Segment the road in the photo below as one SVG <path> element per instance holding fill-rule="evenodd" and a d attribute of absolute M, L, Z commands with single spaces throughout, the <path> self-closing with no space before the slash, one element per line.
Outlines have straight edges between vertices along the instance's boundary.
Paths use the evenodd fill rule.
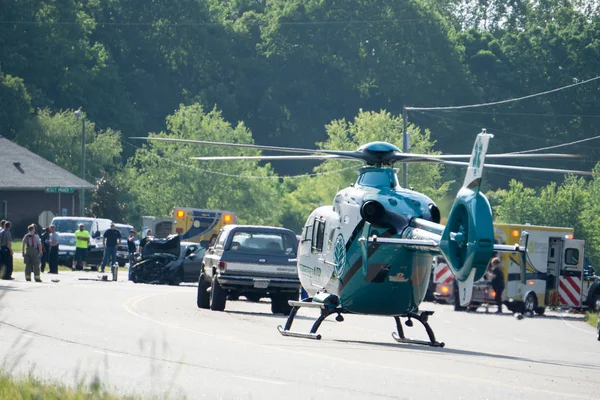
<path fill-rule="evenodd" d="M 67 272 L 57 275 L 61 282 L 52 282 L 46 273 L 41 284 L 25 282 L 21 274 L 15 274 L 17 280 L 0 282 L 0 357 L 6 370 L 19 374 L 31 373 L 41 379 L 56 380 L 71 385 L 96 379 L 115 393 L 176 398 L 239 399 L 358 399 L 375 398 L 422 399 L 600 399 L 600 346 L 592 327 L 583 322 L 581 316 L 558 314 L 520 320 L 508 315 L 454 312 L 450 306 L 423 303 L 421 309 L 436 310 L 430 321 L 438 339 L 447 343 L 444 349 L 394 343 L 390 335 L 395 326 L 392 318 L 350 315 L 341 324 L 332 317 L 321 326 L 322 341 L 281 337 L 275 326 L 285 323 L 285 316 L 272 316 L 268 302 L 228 301 L 225 313 L 198 309 L 195 304 L 196 288 L 192 285 L 179 287 L 138 285 L 125 281 L 126 276 L 122 268 L 119 282 L 94 281 L 98 274 L 89 272 Z M 296 329 L 308 330 L 318 311 L 301 310 L 295 324 Z M 424 330 L 417 324 L 404 330 L 412 337 L 425 339 Z"/>

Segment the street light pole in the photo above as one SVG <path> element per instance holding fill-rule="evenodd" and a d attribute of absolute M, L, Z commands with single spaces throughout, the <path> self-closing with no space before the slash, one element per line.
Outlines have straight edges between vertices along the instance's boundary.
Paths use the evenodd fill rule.
<path fill-rule="evenodd" d="M 81 163 L 81 177 L 85 182 L 85 160 L 86 156 L 85 149 L 86 140 L 85 129 L 85 118 L 81 112 L 81 108 L 75 112 L 76 117 L 82 121 L 82 146 L 81 150 L 82 154 Z M 80 213 L 79 211 L 80 216 L 84 216 L 85 193 L 85 189 L 81 188 L 80 191 Z"/>

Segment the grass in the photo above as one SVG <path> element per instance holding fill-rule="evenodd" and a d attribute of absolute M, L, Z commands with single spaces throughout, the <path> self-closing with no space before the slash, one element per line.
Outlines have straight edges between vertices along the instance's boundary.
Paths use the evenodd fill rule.
<path fill-rule="evenodd" d="M 586 312 L 586 314 L 584 318 L 584 320 L 594 327 L 597 327 L 598 321 L 598 314 L 594 312 Z"/>
<path fill-rule="evenodd" d="M 103 400 L 134 399 L 130 397 L 117 396 L 109 393 L 105 390 L 97 379 L 92 381 L 89 385 L 80 384 L 75 388 L 71 388 L 61 384 L 43 382 L 30 376 L 21 378 L 14 378 L 5 373 L 0 372 L 0 400 L 29 400 L 38 399 L 93 400 Z"/>
<path fill-rule="evenodd" d="M 16 272 L 23 272 L 25 271 L 25 267 L 24 260 L 20 258 L 14 257 L 13 260 L 13 273 Z M 66 267 L 62 266 L 59 266 L 59 272 L 64 271 L 71 271 L 71 268 Z M 48 271 L 49 267 L 47 263 L 45 271 Z"/>

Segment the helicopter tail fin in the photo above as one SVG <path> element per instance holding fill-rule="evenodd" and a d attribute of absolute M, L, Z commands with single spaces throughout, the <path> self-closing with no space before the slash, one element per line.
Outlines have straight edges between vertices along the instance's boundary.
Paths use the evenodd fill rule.
<path fill-rule="evenodd" d="M 485 274 L 489 260 L 492 258 L 494 249 L 494 231 L 491 207 L 487 199 L 480 191 L 481 181 L 485 157 L 489 142 L 493 135 L 484 132 L 477 136 L 473 149 L 463 185 L 456 198 L 448 218 L 447 224 L 442 234 L 439 246 L 441 252 L 445 257 L 452 272 L 459 281 L 460 296 L 461 304 L 468 304 L 472 293 L 472 285 L 474 280 L 478 280 Z"/>

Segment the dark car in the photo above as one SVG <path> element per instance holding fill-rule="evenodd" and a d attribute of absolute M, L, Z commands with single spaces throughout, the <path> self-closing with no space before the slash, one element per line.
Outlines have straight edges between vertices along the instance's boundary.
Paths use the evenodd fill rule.
<path fill-rule="evenodd" d="M 289 300 L 298 300 L 300 287 L 297 270 L 297 238 L 293 232 L 283 228 L 259 226 L 230 225 L 223 227 L 214 243 L 204 254 L 202 269 L 198 282 L 197 307 L 220 311 L 224 310 L 227 298 L 236 298 L 241 295 L 252 301 L 257 301 L 263 297 L 271 297 L 271 309 L 273 313 L 289 314 L 291 307 L 288 303 Z"/>
<path fill-rule="evenodd" d="M 76 239 L 74 233 L 59 233 L 58 236 L 59 247 L 58 256 L 58 264 L 68 267 L 72 267 L 72 263 L 76 248 Z M 88 251 L 86 261 L 88 266 L 92 269 L 96 269 L 101 264 L 103 256 L 103 248 L 97 247 L 95 242 L 92 242 L 88 247 Z M 82 264 L 78 263 L 76 267 L 77 269 L 82 270 L 83 268 Z"/>
<path fill-rule="evenodd" d="M 197 282 L 200 272 L 202 260 L 205 250 L 199 244 L 190 242 L 180 242 L 180 235 L 172 235 L 164 239 L 152 238 L 147 242 L 142 250 L 141 259 L 131 267 L 130 279 L 135 283 L 148 283 L 177 285 L 182 282 Z"/>

